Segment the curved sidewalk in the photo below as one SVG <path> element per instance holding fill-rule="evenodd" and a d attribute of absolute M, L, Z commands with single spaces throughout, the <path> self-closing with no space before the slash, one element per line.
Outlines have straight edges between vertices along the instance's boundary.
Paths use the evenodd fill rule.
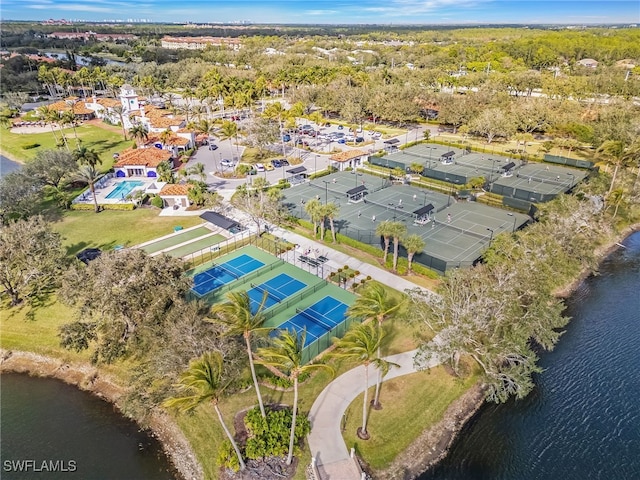
<path fill-rule="evenodd" d="M 360 480 L 361 476 L 359 469 L 352 458 L 342 436 L 341 429 L 341 421 L 346 410 L 356 397 L 364 391 L 364 366 L 359 366 L 343 374 L 331 382 L 319 395 L 310 410 L 309 419 L 312 427 L 308 439 L 311 455 L 315 459 L 317 470 L 320 476 L 319 480 Z M 393 367 L 385 377 L 384 381 L 401 376 L 416 372 L 413 359 L 417 349 L 387 357 L 386 360 L 399 364 L 399 367 Z M 376 374 L 370 371 L 370 387 L 375 385 Z M 428 363 L 429 368 L 436 366 L 439 362 L 432 360 Z"/>

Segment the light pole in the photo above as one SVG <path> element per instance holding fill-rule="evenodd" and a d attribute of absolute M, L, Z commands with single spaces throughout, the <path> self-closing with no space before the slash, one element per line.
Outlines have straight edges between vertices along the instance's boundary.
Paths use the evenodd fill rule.
<path fill-rule="evenodd" d="M 507 213 L 507 215 L 513 217 L 513 219 L 514 219 L 512 232 L 515 232 L 516 228 L 517 217 L 512 213 Z"/>
<path fill-rule="evenodd" d="M 358 185 L 358 177 L 363 175 L 361 173 L 357 173 L 354 169 L 355 177 L 355 187 L 359 186 Z"/>
<path fill-rule="evenodd" d="M 494 230 L 488 227 L 486 228 L 489 232 L 490 230 L 490 238 L 488 247 L 490 248 L 492 241 L 494 233 Z"/>
<path fill-rule="evenodd" d="M 314 154 L 314 178 L 317 174 L 317 163 L 318 155 L 316 154 Z"/>
<path fill-rule="evenodd" d="M 570 190 L 573 186 L 575 181 L 575 175 L 572 173 L 567 173 L 567 175 L 571 176 L 571 183 L 569 184 L 569 188 Z"/>
<path fill-rule="evenodd" d="M 424 202 L 423 206 L 426 206 L 427 202 L 427 193 L 426 191 L 422 193 L 424 193 Z"/>
<path fill-rule="evenodd" d="M 491 183 L 493 182 L 493 178 L 495 163 L 495 159 L 490 159 L 492 162 L 492 168 L 489 182 Z"/>
<path fill-rule="evenodd" d="M 328 185 L 330 182 L 326 180 L 323 180 L 323 182 L 325 185 L 325 206 L 328 202 Z"/>

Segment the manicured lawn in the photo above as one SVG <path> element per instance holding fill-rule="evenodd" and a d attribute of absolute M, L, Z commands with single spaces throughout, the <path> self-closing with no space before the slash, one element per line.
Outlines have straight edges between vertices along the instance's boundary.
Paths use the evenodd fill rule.
<path fill-rule="evenodd" d="M 113 153 L 119 152 L 133 145 L 131 140 L 125 142 L 122 135 L 115 132 L 92 125 L 85 124 L 75 128 L 78 137 L 87 148 L 94 149 L 99 155 L 102 161 L 102 170 L 107 171 L 113 165 Z M 0 150 L 12 158 L 24 162 L 35 158 L 38 151 L 53 149 L 57 148 L 53 135 L 50 130 L 45 133 L 23 134 L 12 133 L 8 130 L 3 130 L 0 136 Z M 73 128 L 63 129 L 71 149 L 75 148 L 76 144 Z M 38 148 L 24 149 L 24 147 L 36 143 L 40 144 Z M 56 128 L 56 134 L 59 139 L 59 132 Z"/>
<path fill-rule="evenodd" d="M 181 226 L 185 228 L 200 224 L 202 220 L 197 216 L 179 217 L 159 217 L 157 209 L 140 208 L 132 211 L 112 211 L 106 210 L 97 214 L 91 211 L 67 211 L 62 214 L 62 219 L 52 225 L 54 230 L 61 234 L 69 255 L 74 255 L 85 248 L 94 247 L 109 250 L 118 245 L 129 247 L 172 233 L 175 226 Z"/>
<path fill-rule="evenodd" d="M 383 406 L 382 410 L 370 410 L 367 432 L 372 436 L 366 442 L 356 436 L 356 429 L 362 425 L 362 409 L 363 395 L 358 396 L 346 411 L 346 428 L 343 435 L 348 448 L 355 447 L 360 456 L 376 471 L 388 467 L 395 457 L 405 449 L 427 428 L 439 421 L 450 404 L 461 395 L 477 381 L 477 377 L 473 376 L 460 380 L 450 375 L 441 367 L 436 367 L 430 371 L 420 372 L 385 381 L 381 387 L 380 400 Z M 375 392 L 375 386 L 370 389 L 369 399 L 372 399 Z"/>

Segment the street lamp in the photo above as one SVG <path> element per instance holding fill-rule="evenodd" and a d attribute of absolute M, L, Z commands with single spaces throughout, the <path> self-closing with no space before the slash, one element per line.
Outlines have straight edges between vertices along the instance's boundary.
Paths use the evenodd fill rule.
<path fill-rule="evenodd" d="M 358 185 L 358 177 L 364 175 L 360 173 L 357 173 L 354 168 L 355 183 L 355 187 L 359 186 Z"/>
<path fill-rule="evenodd" d="M 567 173 L 567 175 L 571 176 L 571 182 L 569 186 L 569 190 L 570 189 L 573 187 L 575 180 L 575 175 L 572 173 Z"/>
<path fill-rule="evenodd" d="M 492 168 L 489 183 L 493 182 L 493 176 L 495 169 L 494 171 L 495 165 L 495 159 L 490 159 L 492 162 Z"/>
<path fill-rule="evenodd" d="M 424 193 L 424 202 L 423 206 L 426 206 L 427 202 L 427 193 L 426 191 L 422 193 Z"/>
<path fill-rule="evenodd" d="M 323 182 L 325 185 L 325 206 L 328 202 L 328 185 L 330 182 L 326 180 L 323 180 Z"/>
<path fill-rule="evenodd" d="M 514 219 L 512 232 L 515 232 L 516 228 L 517 217 L 512 213 L 507 213 L 507 215 L 513 217 Z"/>
<path fill-rule="evenodd" d="M 494 233 L 494 230 L 488 227 L 486 228 L 489 232 L 490 230 L 490 238 L 488 247 L 492 246 L 491 245 Z"/>
<path fill-rule="evenodd" d="M 450 204 L 451 196 L 451 186 L 448 186 L 447 191 L 448 191 L 448 195 L 447 206 L 451 205 Z M 448 182 L 450 182 L 450 179 L 447 177 L 445 177 L 445 181 Z"/>
<path fill-rule="evenodd" d="M 318 155 L 316 154 L 314 154 L 314 177 L 316 176 L 317 172 L 317 163 Z"/>

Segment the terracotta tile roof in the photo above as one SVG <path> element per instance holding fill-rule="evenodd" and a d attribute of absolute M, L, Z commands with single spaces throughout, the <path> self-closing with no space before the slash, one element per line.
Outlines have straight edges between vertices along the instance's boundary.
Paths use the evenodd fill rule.
<path fill-rule="evenodd" d="M 97 103 L 105 107 L 114 107 L 122 104 L 121 103 L 121 102 L 115 99 L 109 98 L 99 98 L 98 100 L 97 98 Z"/>
<path fill-rule="evenodd" d="M 150 118 L 150 125 L 155 128 L 167 128 L 173 126 L 178 126 L 182 124 L 184 120 L 181 118 L 177 118 L 159 117 L 157 118 Z"/>
<path fill-rule="evenodd" d="M 185 196 L 189 193 L 187 192 L 194 186 L 190 184 L 167 184 L 163 186 L 159 194 L 161 196 Z"/>
<path fill-rule="evenodd" d="M 345 162 L 355 158 L 356 158 L 368 155 L 365 151 L 361 150 L 351 150 L 347 151 L 343 151 L 335 154 L 330 157 L 331 161 L 341 162 Z"/>
<path fill-rule="evenodd" d="M 56 111 L 61 112 L 65 112 L 70 110 L 70 106 L 65 101 L 70 101 L 75 102 L 73 105 L 73 112 L 80 115 L 85 114 L 91 114 L 95 112 L 89 109 L 81 102 L 76 102 L 76 97 L 70 97 L 64 101 L 60 101 L 49 105 L 50 108 Z"/>
<path fill-rule="evenodd" d="M 149 135 L 144 145 L 153 145 L 157 143 L 162 143 L 163 145 L 176 146 L 186 146 L 189 142 L 189 140 L 183 137 L 177 136 L 178 135 L 173 135 L 163 142 L 160 135 Z"/>
<path fill-rule="evenodd" d="M 169 160 L 172 156 L 171 152 L 153 147 L 147 148 L 129 149 L 121 152 L 118 160 L 113 167 L 138 166 L 157 167 L 161 162 Z"/>

